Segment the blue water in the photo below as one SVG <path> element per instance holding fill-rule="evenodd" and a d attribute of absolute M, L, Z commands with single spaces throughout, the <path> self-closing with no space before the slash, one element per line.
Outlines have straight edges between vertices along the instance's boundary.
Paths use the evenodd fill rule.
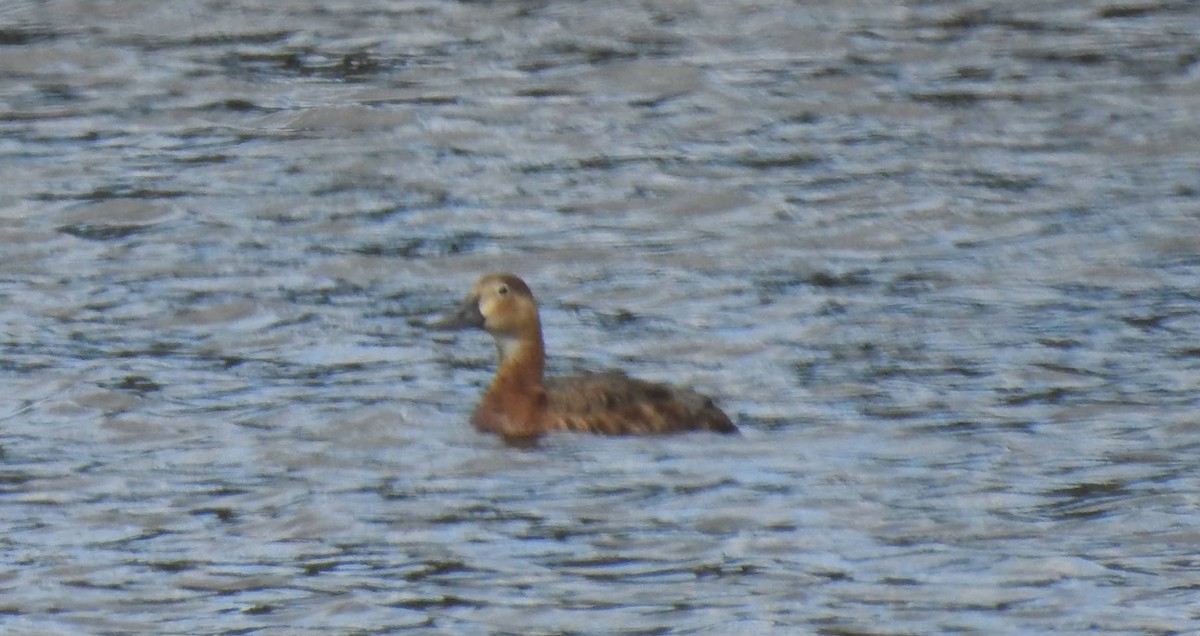
<path fill-rule="evenodd" d="M 16 634 L 1025 634 L 1030 633 L 1187 634 L 1198 630 L 1200 299 L 1199 10 L 1186 3 L 573 3 L 335 2 L 331 3 L 12 2 L 0 10 L 0 488 L 0 632 Z M 487 335 L 431 333 L 424 323 L 455 305 L 480 272 L 518 272 L 541 298 L 552 371 L 617 368 L 712 394 L 744 434 L 615 439 L 563 434 L 523 451 L 474 432 L 465 421 L 494 364 Z"/>

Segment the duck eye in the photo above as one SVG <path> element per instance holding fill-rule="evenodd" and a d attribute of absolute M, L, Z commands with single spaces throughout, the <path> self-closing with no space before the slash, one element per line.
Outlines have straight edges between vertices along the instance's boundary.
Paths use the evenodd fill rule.
<path fill-rule="evenodd" d="M 497 288 L 497 293 L 501 295 L 505 295 L 507 294 L 509 290 L 507 285 L 502 285 Z"/>

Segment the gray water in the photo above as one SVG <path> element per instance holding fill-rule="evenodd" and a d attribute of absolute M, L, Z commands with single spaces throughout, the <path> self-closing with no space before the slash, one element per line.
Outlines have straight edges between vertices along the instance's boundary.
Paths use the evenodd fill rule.
<path fill-rule="evenodd" d="M 541 2 L 356 1 L 267 3 L 26 0 L 0 6 L 0 626 L 4 634 L 1017 634 L 1034 633 L 1179 634 L 1200 631 L 1200 43 L 1200 7 L 1167 0 L 960 2 Z M 690 385 L 715 397 L 745 433 L 622 439 L 557 434 L 530 451 L 508 448 L 465 423 L 494 363 L 486 334 L 433 334 L 422 325 L 457 302 L 478 274 L 498 269 L 522 274 L 541 298 L 552 370 L 623 368 L 640 377 Z"/>

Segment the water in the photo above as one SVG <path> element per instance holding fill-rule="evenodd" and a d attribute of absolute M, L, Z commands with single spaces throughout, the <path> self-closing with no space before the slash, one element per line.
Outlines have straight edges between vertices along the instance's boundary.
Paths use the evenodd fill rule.
<path fill-rule="evenodd" d="M 1008 634 L 1031 633 L 1180 634 L 1198 630 L 1200 389 L 1200 208 L 1199 9 L 1173 2 L 610 2 L 83 3 L 10 1 L 0 12 L 0 485 L 0 632 L 16 634 L 583 634 Z M 516 451 L 471 430 L 465 420 L 491 369 L 493 350 L 484 334 L 431 334 L 423 322 L 454 305 L 480 272 L 518 271 L 542 298 L 552 370 L 623 368 L 640 377 L 685 383 L 714 396 L 744 429 L 739 440 L 707 435 L 637 439 L 555 435 L 536 450 Z"/>

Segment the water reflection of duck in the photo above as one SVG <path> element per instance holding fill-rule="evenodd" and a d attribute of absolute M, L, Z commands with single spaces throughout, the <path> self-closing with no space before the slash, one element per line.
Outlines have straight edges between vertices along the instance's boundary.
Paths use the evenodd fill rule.
<path fill-rule="evenodd" d="M 613 435 L 652 434 L 703 430 L 735 434 L 737 430 L 730 420 L 709 398 L 690 390 L 634 379 L 618 372 L 544 379 L 544 347 L 537 304 L 526 282 L 511 274 L 488 274 L 478 280 L 457 313 L 435 325 L 444 328 L 482 327 L 494 337 L 500 362 L 494 378 L 471 416 L 471 422 L 478 430 L 496 433 L 511 442 L 531 440 L 548 431 L 563 430 Z"/>

